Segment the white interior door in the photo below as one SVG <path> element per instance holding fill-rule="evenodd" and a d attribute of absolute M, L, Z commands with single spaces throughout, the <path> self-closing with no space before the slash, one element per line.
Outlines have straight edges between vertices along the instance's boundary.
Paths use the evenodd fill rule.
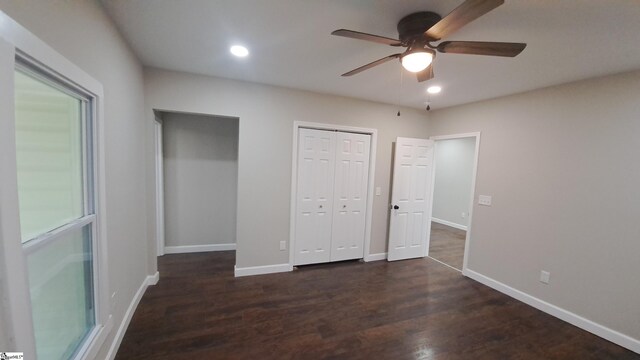
<path fill-rule="evenodd" d="M 334 180 L 335 162 L 335 132 L 310 129 L 300 129 L 298 137 L 297 187 L 295 237 L 294 265 L 301 265 L 314 263 L 329 262 L 331 258 L 331 248 Z"/>
<path fill-rule="evenodd" d="M 370 135 L 341 132 L 336 132 L 336 162 L 334 194 L 331 257 L 331 261 L 338 261 L 363 258 L 364 254 L 364 248 L 366 212 L 369 173 Z"/>
<path fill-rule="evenodd" d="M 431 198 L 434 145 L 433 140 L 405 138 L 398 137 L 396 142 L 394 162 L 391 211 L 388 256 L 389 261 L 413 258 L 424 257 L 428 248 L 431 214 Z"/>

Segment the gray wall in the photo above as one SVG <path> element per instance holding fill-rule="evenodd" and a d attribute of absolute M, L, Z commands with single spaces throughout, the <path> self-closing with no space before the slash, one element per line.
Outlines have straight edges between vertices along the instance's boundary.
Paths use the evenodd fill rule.
<path fill-rule="evenodd" d="M 640 169 L 638 163 L 640 124 L 640 71 L 607 77 L 432 112 L 429 121 L 423 111 L 403 109 L 403 116 L 397 119 L 394 106 L 254 84 L 157 70 L 146 71 L 144 100 L 141 67 L 98 4 L 90 1 L 1 0 L 0 8 L 105 85 L 107 195 L 110 291 L 118 293 L 114 313 L 115 329 L 121 323 L 125 310 L 146 275 L 155 272 L 155 242 L 146 240 L 153 231 L 153 201 L 153 172 L 145 169 L 153 169 L 153 108 L 240 117 L 238 191 L 237 262 L 240 267 L 286 263 L 289 252 L 278 251 L 278 241 L 289 238 L 289 214 L 292 138 L 292 121 L 299 120 L 378 128 L 380 132 L 375 178 L 376 186 L 382 187 L 384 195 L 374 200 L 372 253 L 385 252 L 386 246 L 392 141 L 397 136 L 424 137 L 431 135 L 482 131 L 476 194 L 493 195 L 493 207 L 475 207 L 470 247 L 469 268 L 505 284 L 635 338 L 640 339 L 640 282 L 636 281 L 640 268 L 640 224 L 637 220 L 640 213 Z M 541 268 L 552 272 L 549 286 L 537 282 Z M 104 349 L 98 358 L 106 357 Z"/>
<path fill-rule="evenodd" d="M 165 246 L 176 246 L 220 244 L 235 243 L 236 231 L 238 152 L 238 119 L 174 113 L 163 113 L 164 187 L 165 229 Z"/>
<path fill-rule="evenodd" d="M 117 292 L 115 306 L 113 310 L 114 329 L 108 337 L 98 358 L 104 358 L 116 332 L 134 295 L 147 275 L 155 272 L 155 262 L 149 264 L 145 179 L 145 147 L 146 129 L 144 125 L 142 68 L 101 7 L 95 1 L 79 1 L 1 0 L 0 9 L 20 23 L 52 47 L 103 84 L 104 88 L 104 122 L 105 126 L 107 234 L 109 266 L 109 293 Z"/>
<path fill-rule="evenodd" d="M 470 201 L 474 159 L 476 138 L 460 138 L 458 139 L 440 140 L 436 141 L 435 154 L 435 166 L 434 195 L 432 217 L 465 227 L 467 226 Z"/>
<path fill-rule="evenodd" d="M 204 76 L 146 68 L 145 77 L 145 92 L 149 109 L 155 109 L 239 117 L 239 158 L 238 181 L 237 241 L 236 263 L 238 267 L 284 264 L 289 262 L 289 250 L 279 251 L 279 242 L 289 240 L 293 122 L 298 121 L 329 123 L 379 129 L 375 180 L 375 186 L 382 187 L 382 195 L 374 198 L 371 253 L 386 252 L 392 141 L 398 136 L 427 138 L 427 119 L 425 110 L 401 108 L 402 116 L 396 117 L 397 107 L 390 105 L 289 89 Z M 148 121 L 153 120 L 153 113 L 149 110 Z M 154 182 L 148 182 L 151 189 Z"/>
<path fill-rule="evenodd" d="M 7 351 L 11 351 L 14 345 L 10 338 L 14 335 L 6 333 L 9 326 L 0 326 L 0 348 Z M 7 324 L 8 313 L 5 314 L 6 310 L 8 307 L 8 299 L 6 294 L 2 294 L 0 298 L 0 323 Z M 5 282 L 6 274 L 2 273 L 0 277 L 0 289 L 5 289 Z"/>
<path fill-rule="evenodd" d="M 493 205 L 489 207 L 474 205 L 468 266 L 472 270 L 636 339 L 640 339 L 640 282 L 637 277 L 640 272 L 640 190 L 640 168 L 638 161 L 640 150 L 640 71 L 589 80 L 502 98 L 432 112 L 430 117 L 431 135 L 482 131 L 476 194 L 493 195 Z M 551 272 L 550 285 L 544 285 L 538 281 L 541 269 Z"/>

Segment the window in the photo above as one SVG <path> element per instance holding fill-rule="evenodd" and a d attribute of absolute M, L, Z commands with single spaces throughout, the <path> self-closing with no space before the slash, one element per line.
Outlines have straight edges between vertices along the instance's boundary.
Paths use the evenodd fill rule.
<path fill-rule="evenodd" d="M 102 84 L 58 53 L 0 10 L 0 129 L 0 293 L 3 299 L 2 332 L 11 336 L 11 345 L 27 359 L 94 359 L 104 346 L 113 326 L 110 308 L 104 198 L 105 194 L 103 109 L 104 92 Z"/>
<path fill-rule="evenodd" d="M 94 206 L 93 125 L 91 100 L 80 92 L 18 62 L 15 72 L 15 129 L 17 177 L 21 240 L 26 261 L 36 353 L 39 359 L 72 359 L 78 354 L 96 326 L 96 317 L 94 253 L 96 237 L 96 216 Z"/>

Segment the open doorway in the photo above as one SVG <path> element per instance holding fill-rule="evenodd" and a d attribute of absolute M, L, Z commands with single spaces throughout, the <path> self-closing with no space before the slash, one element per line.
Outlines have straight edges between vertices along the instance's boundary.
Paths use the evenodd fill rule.
<path fill-rule="evenodd" d="M 236 250 L 236 228 L 238 165 L 238 142 L 239 120 L 235 118 L 164 111 L 155 111 L 156 143 L 156 188 L 157 215 L 158 255 L 168 254 L 213 251 Z"/>
<path fill-rule="evenodd" d="M 466 266 L 466 251 L 468 244 L 475 185 L 475 179 L 479 141 L 479 133 L 432 137 L 435 142 L 432 219 L 428 256 L 457 270 L 462 271 Z"/>

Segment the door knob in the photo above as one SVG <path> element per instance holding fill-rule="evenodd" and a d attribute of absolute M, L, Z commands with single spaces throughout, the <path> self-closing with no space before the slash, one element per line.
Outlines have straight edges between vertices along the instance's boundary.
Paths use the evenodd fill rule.
<path fill-rule="evenodd" d="M 319 209 L 320 207 L 322 210 L 323 206 L 324 205 L 319 205 Z"/>
<path fill-rule="evenodd" d="M 399 208 L 399 206 L 398 205 L 394 205 L 393 208 L 394 210 L 398 210 Z"/>
<path fill-rule="evenodd" d="M 343 208 L 346 208 L 346 205 L 343 205 Z"/>

